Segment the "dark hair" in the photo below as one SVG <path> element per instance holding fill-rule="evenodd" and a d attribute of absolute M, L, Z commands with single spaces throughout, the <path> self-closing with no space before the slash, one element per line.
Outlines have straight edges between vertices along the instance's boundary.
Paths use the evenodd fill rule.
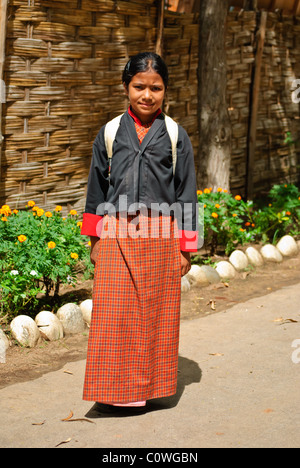
<path fill-rule="evenodd" d="M 168 85 L 168 69 L 165 63 L 161 57 L 157 54 L 152 52 L 144 52 L 136 55 L 131 58 L 126 65 L 123 72 L 122 78 L 122 82 L 124 82 L 127 88 L 131 80 L 137 73 L 149 71 L 151 69 L 160 75 L 163 81 L 166 89 Z"/>

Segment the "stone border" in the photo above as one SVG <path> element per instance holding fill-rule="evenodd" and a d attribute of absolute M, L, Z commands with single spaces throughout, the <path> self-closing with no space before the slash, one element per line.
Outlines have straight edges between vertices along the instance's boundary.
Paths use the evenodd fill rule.
<path fill-rule="evenodd" d="M 291 236 L 287 235 L 280 239 L 276 246 L 270 244 L 266 244 L 259 250 L 252 246 L 250 246 L 246 249 L 245 253 L 241 250 L 237 249 L 230 255 L 228 261 L 222 260 L 218 262 L 215 268 L 205 265 L 193 265 L 188 274 L 181 278 L 181 290 L 183 293 L 187 292 L 194 286 L 207 286 L 211 284 L 232 279 L 236 277 L 238 273 L 244 271 L 251 265 L 255 267 L 263 266 L 264 262 L 271 262 L 278 263 L 282 262 L 284 257 L 292 257 L 298 255 L 300 251 L 300 240 L 296 241 Z M 34 347 L 43 339 L 51 341 L 59 339 L 66 335 L 71 334 L 81 333 L 88 330 L 91 321 L 92 305 L 92 299 L 87 299 L 79 305 L 72 303 L 68 303 L 59 308 L 56 314 L 46 310 L 39 312 L 34 319 L 25 315 L 20 315 L 14 318 L 10 324 L 10 328 L 12 336 L 21 346 L 28 347 Z M 6 351 L 10 345 L 10 340 L 0 328 L 0 363 L 5 361 L 5 355 Z"/>
<path fill-rule="evenodd" d="M 222 260 L 217 263 L 216 267 L 206 266 L 192 265 L 191 269 L 188 274 L 181 278 L 181 292 L 188 292 L 192 286 L 205 286 L 222 281 L 233 279 L 241 272 L 246 270 L 249 266 L 260 267 L 266 262 L 281 263 L 285 257 L 292 257 L 297 255 L 300 251 L 300 240 L 296 241 L 292 236 L 286 235 L 280 239 L 276 246 L 269 244 L 264 245 L 259 250 L 252 246 L 249 246 L 244 253 L 243 251 L 238 249 L 232 252 L 229 257 L 228 261 Z"/>

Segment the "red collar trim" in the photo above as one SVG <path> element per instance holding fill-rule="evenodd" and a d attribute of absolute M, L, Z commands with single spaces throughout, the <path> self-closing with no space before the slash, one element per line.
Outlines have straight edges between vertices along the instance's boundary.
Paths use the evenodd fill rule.
<path fill-rule="evenodd" d="M 144 126 L 140 120 L 133 112 L 130 106 L 128 109 L 129 116 L 130 115 L 136 123 L 140 126 Z M 161 109 L 158 109 L 154 116 L 153 120 L 149 123 L 152 124 L 157 117 L 162 113 Z"/>

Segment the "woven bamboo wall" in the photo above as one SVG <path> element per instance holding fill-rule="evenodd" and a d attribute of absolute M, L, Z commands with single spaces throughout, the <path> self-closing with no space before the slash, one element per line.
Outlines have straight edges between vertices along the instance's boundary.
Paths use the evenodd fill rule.
<path fill-rule="evenodd" d="M 257 135 L 254 176 L 255 192 L 258 194 L 269 189 L 275 183 L 297 183 L 299 179 L 299 150 L 300 136 L 299 105 L 292 102 L 292 81 L 300 77 L 300 18 L 282 17 L 274 13 L 269 13 L 268 17 L 262 69 L 257 126 Z M 232 145 L 231 184 L 232 191 L 245 193 L 247 139 L 251 94 L 251 79 L 255 58 L 256 13 L 252 12 L 239 13 L 233 12 L 228 14 L 226 43 L 227 53 L 228 77 L 228 101 L 233 133 Z M 288 132 L 291 132 L 291 139 L 299 144 L 285 142 Z"/>
<path fill-rule="evenodd" d="M 6 50 L 5 79 L 7 90 L 7 103 L 3 106 L 5 143 L 2 154 L 1 173 L 1 203 L 8 203 L 15 208 L 23 206 L 32 198 L 39 206 L 50 209 L 57 204 L 82 211 L 83 207 L 93 139 L 102 125 L 108 120 L 126 109 L 127 103 L 121 81 L 122 70 L 130 56 L 144 50 L 155 50 L 156 39 L 157 13 L 153 0 L 118 1 L 106 0 L 66 0 L 62 1 L 34 0 L 11 0 L 9 4 Z M 166 14 L 166 60 L 170 67 L 170 90 L 167 103 L 169 113 L 188 128 L 196 148 L 197 144 L 197 90 L 196 81 L 197 59 L 197 24 L 193 24 L 195 15 Z"/>
<path fill-rule="evenodd" d="M 57 204 L 83 211 L 86 186 L 93 140 L 99 129 L 106 121 L 126 109 L 127 103 L 121 82 L 121 73 L 126 62 L 130 56 L 143 50 L 155 50 L 157 35 L 157 8 L 152 0 L 121 1 L 103 0 L 10 0 L 6 48 L 5 79 L 8 101 L 3 106 L 4 127 L 3 132 L 5 139 L 2 154 L 0 192 L 0 204 L 7 203 L 14 208 L 23 207 L 31 198 L 42 208 L 53 209 Z M 283 91 L 282 82 L 294 75 L 300 77 L 299 62 L 299 20 L 278 17 L 270 13 L 269 18 L 264 63 L 258 133 L 257 162 L 255 172 L 257 191 L 268 187 L 272 181 L 286 180 L 291 173 L 294 178 L 295 151 L 293 146 L 284 144 L 285 132 L 297 129 L 299 110 L 291 101 L 287 88 Z M 233 131 L 231 189 L 243 194 L 245 185 L 247 135 L 249 112 L 251 76 L 254 59 L 255 13 L 245 12 L 243 14 L 229 13 L 227 30 L 228 98 Z M 164 55 L 170 71 L 170 84 L 166 106 L 168 113 L 182 124 L 190 134 L 196 155 L 198 144 L 197 121 L 197 77 L 198 33 L 197 16 L 166 12 L 164 39 Z"/>

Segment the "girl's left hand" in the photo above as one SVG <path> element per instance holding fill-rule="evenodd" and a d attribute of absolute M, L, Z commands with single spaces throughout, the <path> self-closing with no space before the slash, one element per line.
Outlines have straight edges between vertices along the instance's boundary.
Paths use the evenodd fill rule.
<path fill-rule="evenodd" d="M 181 276 L 183 276 L 187 274 L 191 268 L 191 265 L 190 252 L 185 252 L 181 251 Z"/>

